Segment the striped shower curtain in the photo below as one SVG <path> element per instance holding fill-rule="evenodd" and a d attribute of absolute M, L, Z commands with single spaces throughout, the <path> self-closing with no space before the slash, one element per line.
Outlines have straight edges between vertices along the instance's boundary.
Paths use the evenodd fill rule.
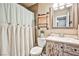
<path fill-rule="evenodd" d="M 31 31 L 32 33 L 32 29 L 28 26 L 12 25 L 8 25 L 8 27 L 5 23 L 5 25 L 1 25 L 1 38 L 0 38 L 2 42 L 1 51 L 1 55 L 5 56 L 3 55 L 17 56 L 28 56 L 31 48 L 33 47 L 33 37 Z"/>
<path fill-rule="evenodd" d="M 22 13 L 22 11 L 26 12 L 26 15 L 27 15 L 27 11 L 23 10 L 25 9 L 22 10 L 23 7 L 20 6 L 16 4 L 0 4 L 0 55 L 3 56 L 8 56 L 6 55 L 11 56 L 29 56 L 30 49 L 33 47 L 33 40 L 32 25 L 29 23 L 30 24 L 26 24 L 29 22 L 24 23 L 21 22 L 25 22 L 27 20 L 29 19 L 25 19 L 27 18 L 22 15 L 25 15 L 25 13 Z"/>

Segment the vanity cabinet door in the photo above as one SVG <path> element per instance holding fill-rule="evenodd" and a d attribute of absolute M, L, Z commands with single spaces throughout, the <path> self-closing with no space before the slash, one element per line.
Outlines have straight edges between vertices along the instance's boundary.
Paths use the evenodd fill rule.
<path fill-rule="evenodd" d="M 59 54 L 58 47 L 58 43 L 54 42 L 52 44 L 52 50 L 53 56 L 58 56 Z"/>
<path fill-rule="evenodd" d="M 54 51 L 53 49 L 53 56 L 59 56 L 59 51 L 55 49 Z"/>
<path fill-rule="evenodd" d="M 63 44 L 58 42 L 55 42 L 51 45 L 55 45 L 53 47 L 53 51 L 52 51 L 54 54 L 54 56 L 62 56 L 63 54 Z"/>
<path fill-rule="evenodd" d="M 59 52 L 59 56 L 62 56 L 63 54 L 64 47 L 62 43 L 58 43 L 59 47 L 58 45 Z"/>
<path fill-rule="evenodd" d="M 59 44 L 56 42 L 55 41 L 52 45 L 54 46 L 51 47 L 54 47 L 54 50 L 59 50 Z"/>
<path fill-rule="evenodd" d="M 64 48 L 62 43 L 57 42 L 53 42 L 47 41 L 46 48 L 46 54 L 49 56 L 62 56 L 63 54 L 63 48 Z"/>
<path fill-rule="evenodd" d="M 48 41 L 46 44 L 46 55 L 51 56 L 53 55 L 52 50 L 52 42 Z"/>
<path fill-rule="evenodd" d="M 71 54 L 75 56 L 79 56 L 79 47 L 77 46 L 66 44 L 64 45 L 65 49 L 64 47 L 64 52 Z"/>
<path fill-rule="evenodd" d="M 59 46 L 57 42 L 53 42 L 52 45 L 52 51 L 54 56 L 58 56 L 59 54 Z"/>
<path fill-rule="evenodd" d="M 59 46 L 58 48 L 58 43 L 48 41 L 46 45 L 46 54 L 49 56 L 58 56 L 59 54 L 59 49 L 58 51 Z"/>

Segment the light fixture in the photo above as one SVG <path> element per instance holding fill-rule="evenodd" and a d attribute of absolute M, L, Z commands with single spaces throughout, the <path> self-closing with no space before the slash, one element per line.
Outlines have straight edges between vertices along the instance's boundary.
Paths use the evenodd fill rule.
<path fill-rule="evenodd" d="M 64 6 L 61 6 L 60 9 L 64 9 Z"/>
<path fill-rule="evenodd" d="M 66 7 L 68 7 L 72 6 L 72 4 L 67 4 Z"/>

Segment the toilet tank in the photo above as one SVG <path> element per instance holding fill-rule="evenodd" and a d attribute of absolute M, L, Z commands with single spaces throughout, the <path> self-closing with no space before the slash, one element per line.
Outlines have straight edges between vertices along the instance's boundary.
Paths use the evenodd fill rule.
<path fill-rule="evenodd" d="M 45 38 L 38 38 L 38 46 L 42 47 L 42 48 L 46 45 L 46 41 Z"/>

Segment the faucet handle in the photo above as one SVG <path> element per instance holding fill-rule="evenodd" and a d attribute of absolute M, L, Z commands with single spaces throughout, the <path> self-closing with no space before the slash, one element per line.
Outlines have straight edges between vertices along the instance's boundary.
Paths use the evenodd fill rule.
<path fill-rule="evenodd" d="M 64 34 L 62 33 L 59 34 L 60 37 L 64 37 Z"/>

